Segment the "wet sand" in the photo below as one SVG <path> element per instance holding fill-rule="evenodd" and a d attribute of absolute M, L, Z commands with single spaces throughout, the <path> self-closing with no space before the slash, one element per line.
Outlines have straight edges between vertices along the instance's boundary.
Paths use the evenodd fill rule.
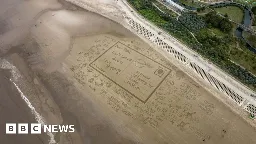
<path fill-rule="evenodd" d="M 11 83 L 9 79 L 11 78 L 11 72 L 7 70 L 2 70 L 1 68 L 0 73 L 0 82 L 1 80 L 0 87 L 1 100 L 0 107 L 0 127 L 1 127 L 0 131 L 0 135 L 1 143 L 4 144 L 13 144 L 24 143 L 28 144 L 33 143 L 41 144 L 49 142 L 48 141 L 48 136 L 44 134 L 34 136 L 30 135 L 6 135 L 5 132 L 5 126 L 6 122 L 11 123 L 36 123 L 35 118 L 34 120 L 34 115 L 31 114 L 31 111 L 21 97 L 20 94 L 16 88 L 13 83 Z"/>
<path fill-rule="evenodd" d="M 0 116 L 1 127 L 5 127 L 5 122 L 36 122 L 35 117 L 22 98 L 14 85 L 9 79 L 12 78 L 29 100 L 35 109 L 45 120 L 46 124 L 75 124 L 76 133 L 56 133 L 54 137 L 59 144 L 134 144 L 136 143 L 161 144 L 198 144 L 202 143 L 215 144 L 240 144 L 244 143 L 251 144 L 256 143 L 254 136 L 256 132 L 255 128 L 249 125 L 245 120 L 216 98 L 223 95 L 214 96 L 202 87 L 151 47 L 117 23 L 94 13 L 89 12 L 63 1 L 46 0 L 42 1 L 33 1 L 11 0 L 2 4 L 0 14 L 0 23 L 2 27 L 0 33 L 0 51 L 1 57 L 0 82 Z M 49 136 L 45 134 L 21 136 L 17 135 L 4 135 L 1 128 L 0 138 L 5 143 L 11 144 L 26 143 L 49 143 Z M 3 67 L 3 60 L 9 61 L 12 66 Z M 113 1 L 106 1 L 98 7 L 102 7 L 106 4 L 113 4 Z M 29 14 L 24 10 L 29 8 L 34 7 Z M 93 8 L 98 0 L 88 5 Z M 11 70 L 15 71 L 18 76 L 17 79 Z"/>
<path fill-rule="evenodd" d="M 85 143 L 91 143 L 90 136 L 84 131 L 85 129 L 80 127 L 79 122 L 74 115 L 74 113 L 70 113 L 66 108 L 59 104 L 57 99 L 57 105 L 54 101 L 59 94 L 46 85 L 40 82 L 43 78 L 37 73 L 41 71 L 48 73 L 55 71 L 62 67 L 62 62 L 67 55 L 71 45 L 69 36 L 82 34 L 93 35 L 112 32 L 121 37 L 130 33 L 117 24 L 96 14 L 84 11 L 77 7 L 64 2 L 59 3 L 56 1 L 32 1 L 14 0 L 2 2 L 0 17 L 1 23 L 0 47 L 1 65 L 3 65 L 3 60 L 7 60 L 12 66 L 8 67 L 2 67 L 1 70 L 11 71 L 14 66 L 19 76 L 15 81 L 20 88 L 35 108 L 38 113 L 43 116 L 47 124 L 75 124 L 77 132 L 72 134 L 59 133 L 55 134 L 55 140 L 60 143 L 76 143 L 74 144 Z M 14 85 L 10 82 L 9 78 L 14 78 L 11 73 L 6 81 L 1 81 L 1 84 L 9 88 L 7 89 L 0 87 L 4 90 L 2 103 L 9 106 L 1 107 L 1 127 L 5 128 L 5 122 L 25 122 L 27 123 L 36 122 L 35 117 L 24 101 L 21 97 Z M 2 142 L 10 144 L 23 143 L 48 143 L 50 138 L 45 134 L 42 136 L 29 135 L 29 136 L 6 135 L 3 128 L 0 135 Z M 112 127 L 109 127 L 104 137 L 108 139 L 122 139 L 119 141 L 125 141 L 116 132 Z M 16 103 L 9 103 L 5 98 L 15 99 Z M 28 117 L 16 118 L 20 115 L 28 115 Z M 42 142 L 37 142 L 40 137 Z M 5 74 L 1 73 L 1 76 L 5 77 Z M 8 108 L 12 108 L 11 114 Z M 17 114 L 14 111 L 20 109 Z M 101 118 L 97 118 L 92 120 L 95 121 Z M 81 136 L 77 133 L 81 131 Z M 83 142 L 80 140 L 83 136 Z M 87 108 L 91 108 L 90 104 Z M 30 9 L 29 14 L 27 9 Z M 10 87 L 13 91 L 9 90 Z M 74 102 L 72 105 L 76 105 Z M 73 28 L 75 25 L 76 29 Z"/>

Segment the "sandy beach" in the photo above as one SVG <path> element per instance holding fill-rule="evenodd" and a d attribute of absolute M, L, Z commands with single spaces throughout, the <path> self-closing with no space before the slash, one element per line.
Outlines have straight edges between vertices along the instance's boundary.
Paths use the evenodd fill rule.
<path fill-rule="evenodd" d="M 63 144 L 197 144 L 205 143 L 210 144 L 252 144 L 256 143 L 255 135 L 256 129 L 245 121 L 246 117 L 239 115 L 233 111 L 221 101 L 215 96 L 174 65 L 174 61 L 170 61 L 131 32 L 116 22 L 97 14 L 83 9 L 61 0 L 8 0 L 4 0 L 0 7 L 0 128 L 0 138 L 2 144 L 48 144 L 52 138 L 54 143 Z M 45 124 L 75 124 L 76 133 L 56 133 L 36 135 L 5 135 L 5 122 L 28 123 L 39 122 L 22 96 L 18 89 L 24 94 L 36 111 L 44 120 Z M 114 1 L 96 1 L 92 2 L 84 0 L 89 10 L 102 8 L 101 14 L 105 12 L 107 8 L 119 11 L 114 5 Z"/>

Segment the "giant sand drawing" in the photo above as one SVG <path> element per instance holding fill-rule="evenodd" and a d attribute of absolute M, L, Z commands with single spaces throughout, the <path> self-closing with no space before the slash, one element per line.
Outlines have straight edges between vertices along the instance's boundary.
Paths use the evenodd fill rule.
<path fill-rule="evenodd" d="M 160 35 L 141 22 L 127 14 L 130 10 L 121 11 L 117 5 L 121 1 L 101 0 L 90 1 L 86 0 L 75 0 L 76 4 L 82 3 L 85 8 L 109 17 L 121 23 L 126 29 L 117 23 L 96 14 L 83 10 L 63 1 L 43 0 L 25 1 L 21 0 L 16 6 L 13 0 L 2 4 L 2 18 L 10 16 L 11 20 L 3 19 L 11 26 L 0 36 L 1 44 L 1 53 L 5 59 L 13 65 L 11 69 L 15 68 L 22 75 L 15 82 L 20 89 L 35 108 L 42 116 L 47 124 L 74 124 L 76 128 L 76 133 L 67 134 L 63 133 L 54 134 L 55 141 L 59 143 L 92 144 L 132 144 L 136 143 L 157 144 L 198 144 L 202 143 L 215 144 L 240 144 L 247 143 L 252 144 L 256 143 L 255 136 L 255 128 L 248 124 L 241 116 L 234 112 L 238 105 L 247 108 L 251 113 L 255 113 L 254 107 L 249 105 L 248 101 L 234 89 L 225 83 L 218 80 L 215 75 L 185 55 L 178 45 L 169 42 Z M 9 107 L 13 108 L 13 113 L 18 114 L 12 106 L 8 104 L 8 100 L 19 99 L 11 95 L 16 85 L 8 86 L 9 77 L 8 70 L 0 73 L 5 83 L 1 90 L 5 96 L 1 104 L 8 105 L 5 111 L 9 116 Z M 227 98 L 219 93 L 211 94 L 214 90 L 210 89 L 210 84 L 226 94 L 234 101 L 225 100 L 231 105 L 225 105 L 219 98 Z M 189 74 L 192 70 L 211 83 L 207 85 Z M 0 139 L 7 143 L 13 140 L 22 143 L 28 143 L 5 136 L 3 140 L 0 134 Z M 10 12 L 14 9 L 18 10 L 13 17 Z M 188 69 L 180 69 L 179 65 L 182 65 Z M 31 12 L 31 5 L 36 11 Z M 133 31 L 137 36 L 133 35 L 129 30 Z M 232 110 L 227 106 L 234 106 Z M 144 43 L 141 39 L 145 40 L 148 44 Z M 9 90 L 5 93 L 6 86 Z M 41 7 L 42 12 L 37 11 Z M 16 102 L 12 104 L 19 106 Z M 8 10 L 9 5 L 12 9 Z"/>
<path fill-rule="evenodd" d="M 119 42 L 103 53 L 100 57 L 89 65 L 95 69 L 103 75 L 104 75 L 124 89 L 139 100 L 144 103 L 146 102 L 168 74 L 169 74 L 170 70 L 162 65 L 141 54 L 125 45 Z"/>
<path fill-rule="evenodd" d="M 237 130 L 238 127 L 250 127 L 243 120 L 236 117 L 228 108 L 181 71 L 175 67 L 168 61 L 150 47 L 144 44 L 140 40 L 130 39 L 121 40 L 108 34 L 95 37 L 86 37 L 81 36 L 74 38 L 71 53 L 65 63 L 70 66 L 70 74 L 74 76 L 83 89 L 87 84 L 95 95 L 92 97 L 103 107 L 103 112 L 115 118 L 112 122 L 120 128 L 132 131 L 137 135 L 139 140 L 148 143 L 199 143 L 203 142 L 214 143 L 254 143 L 255 140 L 245 135 L 256 132 L 253 130 L 243 129 Z M 141 129 L 145 132 L 141 134 L 139 129 Z"/>

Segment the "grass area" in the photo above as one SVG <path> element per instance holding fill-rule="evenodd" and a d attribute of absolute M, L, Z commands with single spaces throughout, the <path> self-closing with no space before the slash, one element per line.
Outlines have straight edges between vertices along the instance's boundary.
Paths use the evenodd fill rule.
<path fill-rule="evenodd" d="M 256 15 L 254 15 L 253 24 L 252 22 L 252 26 L 255 30 L 256 26 Z"/>
<path fill-rule="evenodd" d="M 227 34 L 223 32 L 216 28 L 209 28 L 209 31 L 213 33 L 212 34 L 218 37 L 223 37 L 227 35 Z"/>
<path fill-rule="evenodd" d="M 186 5 L 189 6 L 197 8 L 201 7 L 202 3 L 199 2 L 195 0 L 179 0 L 181 3 Z"/>
<path fill-rule="evenodd" d="M 208 7 L 206 7 L 202 8 L 204 7 L 200 8 L 200 10 L 197 10 L 197 14 L 202 16 L 212 11 L 212 9 Z"/>
<path fill-rule="evenodd" d="M 251 34 L 251 33 L 245 31 L 244 33 L 243 31 L 243 37 L 247 40 L 248 40 L 250 44 L 254 47 L 256 47 L 256 36 Z"/>
<path fill-rule="evenodd" d="M 230 54 L 230 59 L 241 66 L 250 71 L 251 73 L 256 74 L 256 62 L 255 64 L 256 59 L 255 54 L 254 54 L 245 47 L 244 44 L 238 42 L 233 45 L 231 45 Z"/>
<path fill-rule="evenodd" d="M 256 0 L 235 0 L 233 1 L 239 3 L 252 7 L 256 6 Z"/>
<path fill-rule="evenodd" d="M 235 33 L 237 28 L 237 24 L 233 23 L 232 22 L 233 27 L 231 33 L 230 34 L 236 37 Z"/>
<path fill-rule="evenodd" d="M 153 11 L 149 9 L 141 9 L 143 10 L 139 10 L 139 13 L 143 15 L 143 16 L 151 21 L 157 25 L 159 25 L 163 24 L 163 25 L 167 24 L 167 21 L 161 18 L 160 15 L 159 15 Z"/>
<path fill-rule="evenodd" d="M 230 19 L 238 23 L 241 23 L 243 20 L 244 13 L 242 9 L 238 7 L 234 6 L 227 6 L 219 8 L 214 8 L 217 12 L 223 15 L 227 14 Z"/>

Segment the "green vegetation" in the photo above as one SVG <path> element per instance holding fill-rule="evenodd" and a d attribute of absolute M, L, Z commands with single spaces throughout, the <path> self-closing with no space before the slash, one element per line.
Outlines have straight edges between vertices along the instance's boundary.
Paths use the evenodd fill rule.
<path fill-rule="evenodd" d="M 198 9 L 197 7 L 197 12 L 202 12 L 206 10 L 206 7 L 199 7 Z"/>
<path fill-rule="evenodd" d="M 179 17 L 179 21 L 191 31 L 193 32 L 197 32 L 206 26 L 206 25 L 202 17 L 197 15 L 198 14 L 192 13 L 184 13 Z"/>
<path fill-rule="evenodd" d="M 203 29 L 198 33 L 196 37 L 198 40 L 203 46 L 200 50 L 199 48 L 199 52 L 214 62 L 219 63 L 220 63 L 227 58 L 226 57 L 228 54 L 229 49 L 228 45 L 231 40 L 230 41 L 230 37 L 227 36 L 223 37 L 217 37 L 211 33 L 208 29 Z"/>
<path fill-rule="evenodd" d="M 247 70 L 249 70 L 255 74 L 256 72 L 256 68 L 255 55 L 246 48 L 244 43 L 238 39 L 234 37 L 232 33 L 233 27 L 233 23 L 229 21 L 227 17 L 222 17 L 214 11 L 208 13 L 202 17 L 192 13 L 182 13 L 178 20 L 172 15 L 167 13 L 163 13 L 162 7 L 157 7 L 161 9 L 160 12 L 156 7 L 152 6 L 152 2 L 149 0 L 127 0 L 139 13 L 159 27 L 170 33 L 170 34 L 178 39 L 206 58 L 210 59 L 213 62 L 225 71 L 242 82 L 251 88 L 256 89 L 256 77 Z M 196 39 L 192 36 L 191 32 L 195 35 Z"/>
<path fill-rule="evenodd" d="M 255 14 L 256 14 L 256 6 L 252 8 L 252 12 Z"/>
<path fill-rule="evenodd" d="M 217 14 L 215 11 L 213 11 L 208 13 L 205 16 L 205 20 L 207 24 L 208 27 L 212 27 L 217 28 L 224 32 L 229 32 L 231 31 L 233 26 L 232 25 L 232 21 L 231 23 L 227 17 L 224 18 L 218 15 Z"/>
<path fill-rule="evenodd" d="M 217 37 L 219 37 L 220 38 L 226 36 L 227 35 L 229 35 L 223 32 L 217 28 L 208 28 L 208 29 L 211 33 Z"/>
<path fill-rule="evenodd" d="M 228 72 L 234 76 L 234 77 L 239 79 L 241 82 L 245 84 L 251 88 L 255 90 L 256 86 L 256 79 L 254 75 L 253 75 L 246 69 L 241 68 L 241 66 L 235 64 L 230 61 L 226 61 L 223 65 L 220 66 L 222 69 Z"/>
<path fill-rule="evenodd" d="M 243 21 L 243 17 L 244 13 L 242 9 L 240 7 L 232 6 L 224 6 L 226 7 L 215 8 L 215 12 L 216 11 L 224 16 L 226 15 L 232 20 L 238 23 L 241 23 Z"/>
<path fill-rule="evenodd" d="M 200 7 L 196 9 L 198 15 L 203 15 L 209 13 L 211 10 L 212 12 L 212 9 L 206 6 L 202 7 Z"/>
<path fill-rule="evenodd" d="M 152 1 L 148 0 L 128 0 L 129 3 L 142 15 L 150 21 L 154 23 L 154 24 L 168 32 L 172 35 L 180 40 L 184 43 L 190 46 L 195 48 L 199 46 L 197 41 L 196 40 L 187 28 L 184 26 L 172 15 L 167 14 L 163 13 L 153 6 Z"/>
<path fill-rule="evenodd" d="M 243 37 L 247 40 L 248 40 L 250 44 L 254 47 L 256 47 L 256 36 L 254 35 L 249 32 L 245 32 L 247 31 L 243 32 Z"/>
<path fill-rule="evenodd" d="M 177 14 L 171 10 L 170 10 L 165 6 L 157 1 L 153 2 L 153 3 L 164 12 L 169 15 L 173 17 L 177 17 L 179 15 Z"/>
<path fill-rule="evenodd" d="M 223 18 L 216 14 L 216 12 L 211 12 L 205 15 L 205 20 L 207 24 L 208 28 L 201 31 L 197 36 L 198 41 L 202 44 L 204 49 L 200 49 L 199 52 L 212 61 L 220 67 L 225 71 L 229 73 L 251 88 L 256 90 L 256 77 L 248 71 L 250 71 L 255 74 L 256 72 L 256 62 L 255 55 L 250 51 L 246 48 L 246 44 L 238 39 L 232 36 L 233 35 L 228 32 L 232 32 L 233 25 L 227 18 Z"/>
<path fill-rule="evenodd" d="M 225 35 L 222 37 L 218 37 L 212 34 L 212 32 L 207 29 L 203 29 L 197 36 L 198 41 L 204 45 L 204 47 L 198 51 L 200 52 L 200 53 L 223 69 L 225 71 L 229 73 L 238 79 L 242 82 L 248 85 L 250 88 L 255 89 L 256 87 L 256 77 L 249 72 L 250 71 L 254 73 L 256 73 L 256 62 L 255 55 L 246 48 L 244 43 L 229 35 Z"/>
<path fill-rule="evenodd" d="M 140 13 L 146 18 L 153 22 L 157 25 L 159 26 L 168 24 L 169 23 L 165 20 L 157 13 L 156 12 L 149 9 L 143 9 L 139 10 L 139 12 Z"/>
<path fill-rule="evenodd" d="M 256 30 L 256 6 L 252 8 L 252 11 L 254 15 L 253 24 L 252 24 L 254 29 Z"/>
<path fill-rule="evenodd" d="M 179 0 L 180 2 L 181 3 L 187 6 L 196 7 L 197 8 L 201 7 L 202 3 L 201 3 L 196 0 Z"/>
<path fill-rule="evenodd" d="M 250 71 L 255 74 L 256 72 L 256 65 L 255 60 L 256 62 L 255 54 L 254 54 L 250 51 L 244 46 L 243 46 L 242 42 L 238 42 L 235 46 L 234 44 L 230 52 L 230 59 L 238 64 L 242 66 L 246 69 Z"/>
<path fill-rule="evenodd" d="M 252 7 L 256 6 L 256 0 L 234 0 L 234 2 L 240 3 L 250 7 Z"/>

